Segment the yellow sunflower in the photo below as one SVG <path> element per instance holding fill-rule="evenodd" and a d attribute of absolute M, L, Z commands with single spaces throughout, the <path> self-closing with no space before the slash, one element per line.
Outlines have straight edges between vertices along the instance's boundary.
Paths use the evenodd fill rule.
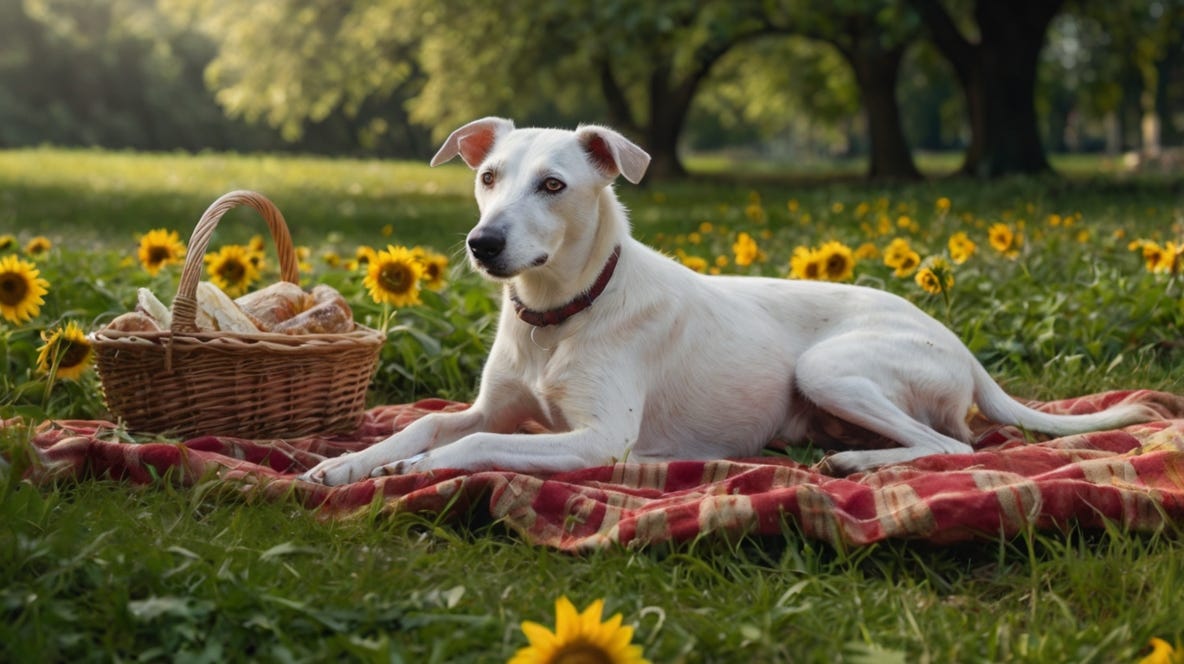
<path fill-rule="evenodd" d="M 48 292 L 49 282 L 39 276 L 39 271 L 34 264 L 10 254 L 0 259 L 0 316 L 13 323 L 20 323 L 30 320 L 38 315 L 44 302 L 43 296 Z"/>
<path fill-rule="evenodd" d="M 210 280 L 232 298 L 243 295 L 259 277 L 259 266 L 255 258 L 257 254 L 244 245 L 225 245 L 218 252 L 205 254 L 204 259 Z"/>
<path fill-rule="evenodd" d="M 58 379 L 77 380 L 90 365 L 93 357 L 93 348 L 83 331 L 75 322 L 71 321 L 63 328 L 58 328 L 47 334 L 44 330 L 41 335 L 45 343 L 39 349 L 37 364 L 38 370 L 44 373 L 54 373 Z"/>
<path fill-rule="evenodd" d="M 1184 664 L 1184 649 L 1178 641 L 1175 647 L 1164 640 L 1153 636 L 1149 641 L 1148 647 L 1152 650 L 1148 654 L 1139 660 L 1137 664 Z"/>
<path fill-rule="evenodd" d="M 306 246 L 295 246 L 295 252 L 298 262 L 298 270 L 301 272 L 313 272 L 313 266 L 310 260 L 312 253 L 312 249 Z"/>
<path fill-rule="evenodd" d="M 1178 244 L 1172 241 L 1166 241 L 1164 249 L 1164 258 L 1161 264 L 1162 270 L 1171 274 L 1175 275 L 1180 273 L 1184 267 L 1184 243 Z"/>
<path fill-rule="evenodd" d="M 1175 274 L 1180 271 L 1181 256 L 1184 251 L 1184 245 L 1177 246 L 1175 242 L 1169 241 L 1162 246 L 1154 241 L 1141 239 L 1130 243 L 1129 248 L 1133 251 L 1140 251 L 1147 271 L 1159 274 L 1169 273 Z"/>
<path fill-rule="evenodd" d="M 26 243 L 24 250 L 27 255 L 35 257 L 43 255 L 49 251 L 53 245 L 51 241 L 44 236 L 36 236 Z"/>
<path fill-rule="evenodd" d="M 894 269 L 893 275 L 899 278 L 907 277 L 915 271 L 921 262 L 921 257 L 911 246 L 909 242 L 902 238 L 896 238 L 885 248 L 883 261 L 885 265 Z"/>
<path fill-rule="evenodd" d="M 854 253 L 855 260 L 872 260 L 880 258 L 881 254 L 879 250 L 873 242 L 865 242 L 858 247 Z"/>
<path fill-rule="evenodd" d="M 909 242 L 902 238 L 894 238 L 885 249 L 883 255 L 883 261 L 886 266 L 896 268 L 909 253 L 914 253 Z"/>
<path fill-rule="evenodd" d="M 948 247 L 950 256 L 954 263 L 960 265 L 966 262 L 977 251 L 977 245 L 969 237 L 965 232 L 957 232 L 950 237 L 948 241 Z"/>
<path fill-rule="evenodd" d="M 916 251 L 910 250 L 896 258 L 893 275 L 899 278 L 907 277 L 915 271 L 919 265 L 921 260 L 920 256 Z"/>
<path fill-rule="evenodd" d="M 989 244 L 998 252 L 1013 257 L 1018 254 L 1018 249 L 1021 242 L 1020 236 L 1007 224 L 1000 222 L 992 225 L 988 231 L 988 238 Z"/>
<path fill-rule="evenodd" d="M 602 624 L 603 600 L 596 600 L 581 613 L 577 613 L 573 604 L 565 597 L 561 596 L 556 602 L 556 626 L 554 632 L 532 621 L 523 621 L 521 628 L 531 644 L 517 652 L 508 664 L 561 664 L 567 662 L 597 662 L 607 664 L 649 664 L 643 657 L 641 647 L 631 644 L 633 628 L 622 625 L 622 616 L 618 613 Z"/>
<path fill-rule="evenodd" d="M 424 285 L 428 290 L 439 291 L 444 287 L 446 281 L 448 265 L 448 258 L 444 255 L 422 247 L 415 247 L 412 251 L 421 266 Z"/>
<path fill-rule="evenodd" d="M 381 304 L 390 304 L 398 307 L 419 304 L 420 281 L 423 274 L 423 267 L 415 258 L 413 252 L 405 247 L 388 246 L 387 250 L 377 252 L 368 264 L 363 282 L 375 302 Z"/>
<path fill-rule="evenodd" d="M 755 240 L 747 232 L 740 232 L 732 248 L 736 265 L 742 267 L 746 267 L 750 265 L 759 258 L 760 250 Z"/>
<path fill-rule="evenodd" d="M 682 264 L 687 267 L 696 272 L 703 273 L 707 273 L 708 265 L 706 259 L 698 256 L 686 255 L 681 258 Z"/>
<path fill-rule="evenodd" d="M 855 260 L 852 250 L 843 243 L 836 241 L 829 241 L 821 246 L 817 251 L 823 267 L 822 272 L 822 278 L 829 281 L 839 282 L 848 280 L 852 277 Z"/>
<path fill-rule="evenodd" d="M 355 251 L 355 259 L 359 265 L 367 265 L 375 259 L 377 254 L 376 250 L 368 246 L 363 245 L 357 247 Z"/>
<path fill-rule="evenodd" d="M 802 246 L 797 246 L 793 253 L 790 264 L 791 268 L 790 277 L 796 279 L 817 280 L 823 278 L 825 271 L 825 265 L 822 255 L 816 250 Z"/>
<path fill-rule="evenodd" d="M 165 265 L 182 262 L 186 249 L 177 232 L 165 229 L 155 229 L 142 236 L 139 243 L 138 256 L 140 262 L 143 267 L 150 275 L 155 276 Z"/>
<path fill-rule="evenodd" d="M 951 265 L 944 257 L 935 256 L 927 259 L 915 275 L 915 280 L 918 285 L 929 294 L 937 295 L 950 290 L 954 284 L 954 277 Z"/>
<path fill-rule="evenodd" d="M 10 234 L 0 234 L 0 251 L 5 251 L 13 248 L 16 244 L 16 237 Z"/>

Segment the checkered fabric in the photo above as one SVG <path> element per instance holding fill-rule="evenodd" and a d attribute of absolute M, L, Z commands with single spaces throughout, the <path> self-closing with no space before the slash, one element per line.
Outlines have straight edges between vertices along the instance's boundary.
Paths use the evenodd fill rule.
<path fill-rule="evenodd" d="M 184 483 L 215 475 L 269 498 L 296 495 L 308 508 L 329 519 L 369 513 L 377 506 L 388 513 L 423 512 L 458 518 L 480 510 L 510 527 L 529 542 L 571 551 L 681 541 L 709 535 L 778 534 L 790 527 L 807 536 L 843 546 L 868 544 L 893 537 L 944 543 L 1010 535 L 1032 528 L 1050 530 L 1072 525 L 1098 527 L 1108 524 L 1136 532 L 1184 525 L 1184 396 L 1152 391 L 1123 391 L 1033 405 L 1051 413 L 1089 413 L 1120 403 L 1145 403 L 1163 415 L 1160 420 L 1123 429 L 1034 441 L 1013 427 L 980 424 L 972 453 L 934 456 L 847 477 L 832 477 L 780 455 L 743 459 L 616 465 L 548 475 L 530 475 L 501 470 L 478 472 L 446 471 L 362 480 L 339 488 L 301 482 L 297 476 L 323 459 L 370 445 L 429 412 L 464 409 L 466 404 L 434 400 L 370 409 L 360 430 L 347 437 L 259 440 L 206 436 L 179 442 L 132 442 L 111 423 L 100 421 L 50 421 L 39 425 L 32 438 L 43 462 L 28 473 L 34 483 L 110 478 L 148 484 L 167 473 Z"/>

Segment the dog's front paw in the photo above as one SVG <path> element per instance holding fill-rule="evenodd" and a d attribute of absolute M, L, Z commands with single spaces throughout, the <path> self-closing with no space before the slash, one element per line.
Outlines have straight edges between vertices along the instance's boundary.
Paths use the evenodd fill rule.
<path fill-rule="evenodd" d="M 423 472 L 431 469 L 430 456 L 425 452 L 403 459 L 376 467 L 370 472 L 370 477 L 379 477 L 383 476 L 408 474 L 418 472 Z"/>
<path fill-rule="evenodd" d="M 300 475 L 298 479 L 330 486 L 337 486 L 351 483 L 369 477 L 372 466 L 363 455 L 354 453 L 327 459 Z"/>

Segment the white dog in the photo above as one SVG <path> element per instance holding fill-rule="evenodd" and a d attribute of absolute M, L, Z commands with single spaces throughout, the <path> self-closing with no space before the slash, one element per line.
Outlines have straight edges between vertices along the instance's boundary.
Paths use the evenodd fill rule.
<path fill-rule="evenodd" d="M 575 130 L 515 129 L 511 120 L 486 117 L 455 130 L 432 160 L 433 167 L 458 155 L 477 172 L 475 191 L 481 217 L 466 239 L 472 267 L 504 285 L 501 318 L 474 405 L 463 412 L 429 415 L 365 450 L 326 460 L 305 474 L 305 479 L 335 485 L 371 476 L 446 468 L 551 472 L 622 462 L 754 456 L 772 439 L 800 441 L 840 421 L 887 440 L 896 447 L 842 451 L 827 458 L 831 469 L 848 472 L 935 454 L 971 452 L 967 415 L 974 403 L 991 420 L 1058 435 L 1119 427 L 1154 417 L 1139 406 L 1122 406 L 1092 415 L 1067 416 L 1038 413 L 1008 397 L 951 331 L 899 296 L 865 287 L 783 279 L 702 276 L 632 239 L 625 212 L 611 186 L 618 174 L 637 184 L 649 163 L 649 155 L 615 131 L 592 125 Z M 525 421 L 536 420 L 552 433 L 520 434 Z"/>

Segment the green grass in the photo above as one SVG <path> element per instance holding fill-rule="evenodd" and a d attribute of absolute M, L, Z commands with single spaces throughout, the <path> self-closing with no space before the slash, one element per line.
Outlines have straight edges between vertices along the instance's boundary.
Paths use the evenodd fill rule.
<path fill-rule="evenodd" d="M 944 547 L 898 541 L 845 551 L 803 538 L 789 523 L 780 537 L 715 538 L 636 551 L 612 550 L 576 556 L 530 546 L 478 511 L 455 523 L 436 523 L 430 515 L 369 516 L 323 522 L 292 500 L 262 499 L 211 480 L 183 488 L 166 479 L 146 488 L 97 479 L 34 488 L 0 469 L 0 661 L 200 661 L 503 661 L 525 642 L 521 620 L 553 624 L 553 601 L 564 593 L 580 608 L 603 596 L 608 614 L 620 612 L 653 662 L 689 661 L 1132 662 L 1151 636 L 1184 639 L 1177 600 L 1184 583 L 1184 554 L 1179 531 L 1134 536 L 1117 530 L 1028 533 L 1008 540 Z M 737 232 L 754 234 L 767 260 L 728 272 L 783 275 L 794 248 L 836 239 L 851 246 L 905 236 L 923 256 L 940 253 L 952 231 L 967 231 L 979 245 L 979 254 L 958 268 L 949 307 L 873 259 L 857 264 L 855 281 L 901 293 L 953 327 L 1013 394 L 1047 399 L 1127 386 L 1179 390 L 1184 363 L 1181 277 L 1150 274 L 1126 243 L 1139 237 L 1179 241 L 1184 233 L 1181 187 L 1165 180 L 1117 179 L 1101 161 L 1076 160 L 1065 179 L 1015 179 L 989 183 L 943 179 L 893 188 L 809 177 L 811 173 L 703 162 L 716 175 L 643 187 L 619 186 L 638 235 L 674 255 L 729 256 Z M 355 245 L 420 244 L 451 252 L 475 218 L 469 170 L 401 163 L 224 155 L 147 155 L 41 149 L 0 152 L 0 234 L 49 235 L 56 247 L 37 263 L 52 287 L 39 317 L 20 326 L 0 322 L 0 417 L 95 417 L 103 412 L 95 378 L 50 384 L 34 367 L 40 332 L 71 319 L 90 329 L 129 307 L 139 286 L 149 286 L 167 299 L 176 288 L 177 269 L 150 278 L 132 263 L 136 234 L 161 226 L 187 233 L 204 208 L 221 193 L 238 187 L 262 190 L 282 208 L 299 242 L 314 249 L 309 281 L 330 281 L 349 297 L 360 319 L 377 325 L 384 311 L 366 300 L 358 275 L 318 261 L 324 250 L 351 253 Z M 455 265 L 446 290 L 425 296 L 424 306 L 399 311 L 371 397 L 376 404 L 433 395 L 470 399 L 494 323 L 493 289 Z M 1016 258 L 996 254 L 985 242 L 989 224 L 1024 222 L 1025 242 Z M 264 229 L 250 214 L 239 214 L 218 238 L 237 242 Z M 23 428 L 0 429 L 0 442 L 18 468 L 27 447 Z M 1049 214 L 1077 217 L 1071 228 L 1049 223 Z M 953 200 L 949 215 L 934 210 L 940 196 Z M 893 224 L 886 235 L 875 229 L 881 214 Z M 912 231 L 896 225 L 900 216 L 916 222 Z M 848 166 L 829 164 L 815 170 L 834 173 Z"/>

